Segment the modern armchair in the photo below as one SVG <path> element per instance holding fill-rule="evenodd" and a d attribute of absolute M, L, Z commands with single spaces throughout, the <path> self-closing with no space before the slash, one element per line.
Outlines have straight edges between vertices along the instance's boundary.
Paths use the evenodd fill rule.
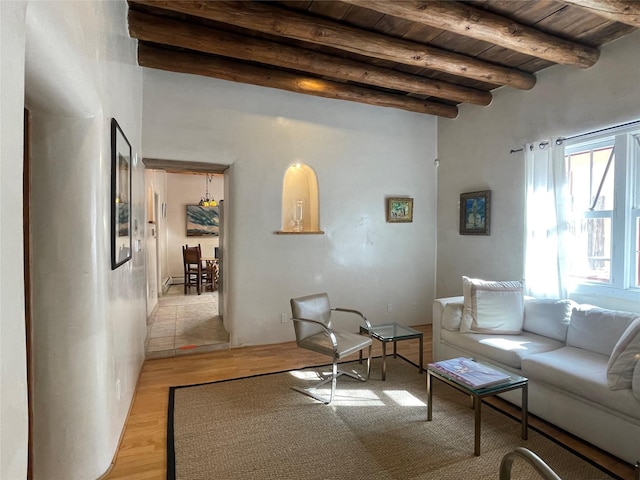
<path fill-rule="evenodd" d="M 294 389 L 326 404 L 332 403 L 336 387 L 337 378 L 343 374 L 362 381 L 368 380 L 370 375 L 372 341 L 371 337 L 349 332 L 334 329 L 331 319 L 331 312 L 335 311 L 351 313 L 360 316 L 362 321 L 368 326 L 367 330 L 371 333 L 371 324 L 362 313 L 356 310 L 341 308 L 331 308 L 328 295 L 323 293 L 290 299 L 297 345 L 303 348 L 332 357 L 332 375 L 310 388 L 300 388 L 294 387 Z M 338 370 L 338 360 L 361 351 L 368 347 L 366 378 L 355 372 Z M 331 392 L 328 399 L 316 393 L 317 389 L 331 381 Z"/>

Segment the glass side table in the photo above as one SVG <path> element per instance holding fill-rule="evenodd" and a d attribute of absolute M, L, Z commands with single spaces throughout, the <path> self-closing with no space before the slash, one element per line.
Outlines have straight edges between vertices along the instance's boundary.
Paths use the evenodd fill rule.
<path fill-rule="evenodd" d="M 373 325 L 371 329 L 371 337 L 382 342 L 382 380 L 386 380 L 386 344 L 393 341 L 393 357 L 396 358 L 397 354 L 397 341 L 419 338 L 419 369 L 421 374 L 424 371 L 423 366 L 423 333 L 414 329 L 399 324 L 394 322 L 380 325 Z M 359 333 L 369 335 L 369 329 L 364 325 L 360 325 Z M 359 352 L 359 361 L 362 362 L 362 351 Z"/>

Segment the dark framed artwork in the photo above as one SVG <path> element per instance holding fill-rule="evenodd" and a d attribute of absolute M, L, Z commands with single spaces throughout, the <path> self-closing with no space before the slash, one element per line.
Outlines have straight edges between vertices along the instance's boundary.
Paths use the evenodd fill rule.
<path fill-rule="evenodd" d="M 214 207 L 195 205 L 186 205 L 186 236 L 219 236 L 219 206 Z"/>
<path fill-rule="evenodd" d="M 391 223 L 412 222 L 413 218 L 413 198 L 406 198 L 387 198 L 386 219 L 387 222 Z"/>
<path fill-rule="evenodd" d="M 490 228 L 491 190 L 463 193 L 460 196 L 460 235 L 490 235 Z"/>
<path fill-rule="evenodd" d="M 132 245 L 131 214 L 131 205 L 132 151 L 130 143 L 114 117 L 111 121 L 111 251 L 111 269 L 115 269 L 131 259 Z"/>

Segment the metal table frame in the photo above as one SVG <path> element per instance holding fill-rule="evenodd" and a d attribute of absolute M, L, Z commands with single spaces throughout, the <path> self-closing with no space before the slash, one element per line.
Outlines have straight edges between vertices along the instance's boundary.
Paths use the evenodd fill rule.
<path fill-rule="evenodd" d="M 528 378 L 518 376 L 522 380 L 476 390 L 469 386 L 432 369 L 427 367 L 426 387 L 428 400 L 428 410 L 427 421 L 432 421 L 432 395 L 433 391 L 432 384 L 432 376 L 445 383 L 470 396 L 473 410 L 474 408 L 474 455 L 479 457 L 481 444 L 480 442 L 481 426 L 481 408 L 482 398 L 494 396 L 501 393 L 517 389 L 522 389 L 522 402 L 521 409 L 522 415 L 521 419 L 522 431 L 521 438 L 527 440 L 528 422 Z"/>
<path fill-rule="evenodd" d="M 394 322 L 378 325 L 373 325 L 371 329 L 371 337 L 382 343 L 382 380 L 386 380 L 386 344 L 393 341 L 393 357 L 397 358 L 397 341 L 419 338 L 419 369 L 421 374 L 424 370 L 423 365 L 423 333 L 409 327 Z M 394 333 L 389 336 L 384 336 L 381 331 L 393 326 Z M 369 335 L 369 331 L 366 326 L 361 325 L 359 330 L 360 334 L 364 334 Z M 395 334 L 398 326 L 406 332 L 400 334 Z M 362 352 L 359 353 L 359 361 L 362 362 Z"/>

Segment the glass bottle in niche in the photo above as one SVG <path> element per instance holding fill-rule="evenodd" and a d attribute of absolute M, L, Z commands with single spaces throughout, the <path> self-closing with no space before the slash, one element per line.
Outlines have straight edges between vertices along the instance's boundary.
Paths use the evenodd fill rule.
<path fill-rule="evenodd" d="M 298 232 L 303 231 L 303 226 L 304 204 L 304 199 L 298 199 L 294 200 L 293 211 L 292 215 L 293 225 L 293 231 Z"/>

